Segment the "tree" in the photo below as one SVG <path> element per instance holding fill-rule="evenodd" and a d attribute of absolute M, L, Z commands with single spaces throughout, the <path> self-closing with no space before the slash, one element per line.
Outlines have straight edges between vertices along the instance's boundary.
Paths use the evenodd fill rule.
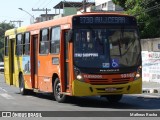
<path fill-rule="evenodd" d="M 4 40 L 5 32 L 6 30 L 14 28 L 14 25 L 9 23 L 2 22 L 1 24 L 0 22 L 0 61 L 3 61 L 4 49 Z"/>
<path fill-rule="evenodd" d="M 114 3 L 119 5 L 123 7 L 125 11 L 125 13 L 135 16 L 136 16 L 137 19 L 139 24 L 141 38 L 153 38 L 160 37 L 160 23 L 159 25 L 160 19 L 160 1 L 158 0 L 112 0 Z"/>

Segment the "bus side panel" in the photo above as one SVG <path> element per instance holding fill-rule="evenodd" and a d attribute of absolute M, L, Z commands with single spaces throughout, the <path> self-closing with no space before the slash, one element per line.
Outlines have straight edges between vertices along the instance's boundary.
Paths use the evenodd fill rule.
<path fill-rule="evenodd" d="M 5 82 L 9 85 L 11 85 L 11 81 L 9 69 L 9 58 L 5 56 L 4 59 L 4 70 Z"/>
<path fill-rule="evenodd" d="M 55 61 L 52 59 L 57 58 L 58 58 L 58 55 L 53 56 L 55 55 L 51 56 L 39 56 L 38 59 L 38 87 L 41 91 L 52 92 L 52 76 L 55 72 L 59 77 L 58 73 L 59 75 L 59 65 L 57 62 L 57 65 L 53 63 L 51 63 Z"/>
<path fill-rule="evenodd" d="M 28 89 L 32 89 L 31 76 L 29 75 L 22 75 L 24 76 L 25 84 L 25 88 Z"/>
<path fill-rule="evenodd" d="M 45 92 L 52 92 L 52 78 L 47 76 L 48 77 L 43 76 L 39 76 L 38 79 L 39 86 L 39 90 Z"/>
<path fill-rule="evenodd" d="M 19 87 L 19 70 L 18 72 L 16 68 L 15 70 L 16 66 L 15 68 L 16 64 L 15 65 L 16 61 L 15 63 L 16 57 L 14 55 L 14 66 L 13 79 L 13 85 L 16 85 L 14 86 Z"/>
<path fill-rule="evenodd" d="M 14 83 L 18 88 L 19 86 L 19 75 L 21 71 L 22 73 L 22 57 L 20 56 L 15 56 L 14 63 L 15 67 L 14 65 Z"/>

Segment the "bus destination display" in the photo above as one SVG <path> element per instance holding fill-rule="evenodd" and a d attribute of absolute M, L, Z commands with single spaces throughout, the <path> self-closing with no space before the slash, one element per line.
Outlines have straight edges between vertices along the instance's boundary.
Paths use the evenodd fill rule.
<path fill-rule="evenodd" d="M 118 16 L 78 16 L 80 17 L 76 17 L 73 19 L 73 23 L 78 24 L 76 25 L 80 25 L 95 24 L 113 24 L 111 25 L 116 24 L 136 24 L 136 20 L 132 17 Z"/>

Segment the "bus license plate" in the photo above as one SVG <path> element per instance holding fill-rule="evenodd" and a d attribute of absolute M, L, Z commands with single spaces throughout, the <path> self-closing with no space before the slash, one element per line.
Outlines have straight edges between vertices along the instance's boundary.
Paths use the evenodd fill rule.
<path fill-rule="evenodd" d="M 105 88 L 105 91 L 109 92 L 113 92 L 117 90 L 117 88 Z"/>

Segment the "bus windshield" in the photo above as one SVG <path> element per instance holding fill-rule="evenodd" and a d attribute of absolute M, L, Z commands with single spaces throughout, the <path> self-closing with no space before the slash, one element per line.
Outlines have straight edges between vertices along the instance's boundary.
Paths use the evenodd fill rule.
<path fill-rule="evenodd" d="M 140 48 L 140 44 L 137 31 L 136 29 L 127 29 L 129 28 L 122 29 L 118 28 L 118 29 L 113 28 L 115 29 L 76 29 L 74 35 L 74 62 L 75 66 L 79 67 L 88 68 L 114 68 L 133 67 L 139 65 L 139 59 L 141 52 Z"/>

